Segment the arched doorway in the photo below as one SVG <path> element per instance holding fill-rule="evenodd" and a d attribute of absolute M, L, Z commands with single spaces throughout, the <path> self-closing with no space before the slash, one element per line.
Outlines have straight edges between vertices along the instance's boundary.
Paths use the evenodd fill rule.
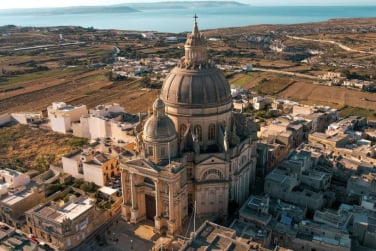
<path fill-rule="evenodd" d="M 156 201 L 154 196 L 150 194 L 153 194 L 154 193 L 145 193 L 145 206 L 146 218 L 152 220 L 154 220 L 154 218 L 156 214 Z M 153 181 L 149 178 L 145 178 L 144 180 L 144 184 L 143 184 L 150 192 L 150 190 L 155 191 L 155 186 Z"/>

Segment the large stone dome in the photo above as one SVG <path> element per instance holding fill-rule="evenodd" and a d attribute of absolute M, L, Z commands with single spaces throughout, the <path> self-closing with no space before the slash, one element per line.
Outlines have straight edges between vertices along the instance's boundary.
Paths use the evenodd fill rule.
<path fill-rule="evenodd" d="M 195 152 L 204 151 L 208 149 L 217 149 L 216 146 L 220 144 L 223 128 L 230 124 L 233 106 L 230 88 L 228 83 L 222 72 L 218 69 L 210 62 L 207 47 L 207 41 L 204 35 L 199 32 L 197 24 L 196 15 L 192 33 L 187 34 L 187 40 L 185 44 L 185 55 L 181 59 L 179 63 L 170 73 L 166 78 L 163 84 L 160 97 L 163 101 L 166 107 L 165 112 L 174 122 L 179 141 L 178 146 L 181 151 L 194 149 Z"/>
<path fill-rule="evenodd" d="M 181 106 L 201 107 L 200 108 L 216 106 L 231 102 L 231 92 L 227 81 L 221 72 L 217 69 L 213 67 L 198 70 L 187 69 L 176 67 L 171 72 L 164 82 L 161 93 L 161 97 L 168 106 L 172 106 L 175 104 Z"/>
<path fill-rule="evenodd" d="M 159 97 L 153 104 L 153 114 L 145 123 L 143 133 L 143 137 L 144 141 L 149 142 L 167 142 L 172 140 L 176 138 L 176 132 L 174 124 L 172 120 L 166 115 L 164 111 L 165 109 L 165 105 Z"/>

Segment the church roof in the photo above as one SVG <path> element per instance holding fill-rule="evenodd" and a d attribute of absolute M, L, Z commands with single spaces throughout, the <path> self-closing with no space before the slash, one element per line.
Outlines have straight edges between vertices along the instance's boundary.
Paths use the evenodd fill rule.
<path fill-rule="evenodd" d="M 218 69 L 214 68 L 195 70 L 183 69 L 176 66 L 171 72 L 164 82 L 162 89 L 161 96 L 167 105 L 170 106 L 174 104 L 182 106 L 204 107 L 213 107 L 231 102 L 231 92 L 227 81 L 223 75 Z"/>

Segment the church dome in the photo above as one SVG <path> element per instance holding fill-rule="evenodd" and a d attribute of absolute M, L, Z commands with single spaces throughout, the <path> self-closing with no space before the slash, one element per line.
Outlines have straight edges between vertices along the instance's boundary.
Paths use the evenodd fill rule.
<path fill-rule="evenodd" d="M 181 60 L 180 64 L 171 71 L 164 82 L 161 91 L 161 97 L 168 107 L 204 108 L 216 107 L 231 103 L 231 93 L 229 85 L 222 72 L 210 63 L 209 62 L 207 48 L 207 42 L 203 34 L 199 32 L 196 20 L 195 21 L 192 33 L 187 35 L 187 40 L 185 44 L 185 55 Z"/>
<path fill-rule="evenodd" d="M 173 122 L 165 113 L 165 105 L 163 101 L 159 98 L 153 103 L 153 115 L 146 121 L 144 126 L 143 135 L 144 141 L 149 142 L 165 142 L 170 141 L 176 138 L 176 132 L 175 127 Z"/>
<path fill-rule="evenodd" d="M 213 67 L 205 69 L 197 70 L 183 69 L 176 66 L 171 72 L 164 82 L 161 93 L 161 96 L 165 103 L 169 106 L 176 104 L 180 106 L 185 106 L 200 107 L 200 108 L 216 106 L 231 102 L 231 92 L 227 81 L 221 72 L 217 69 Z"/>

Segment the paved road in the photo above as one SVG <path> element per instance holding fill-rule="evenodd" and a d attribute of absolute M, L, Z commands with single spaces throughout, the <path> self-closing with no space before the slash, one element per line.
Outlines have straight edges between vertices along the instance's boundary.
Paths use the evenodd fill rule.
<path fill-rule="evenodd" d="M 280 70 L 271 69 L 265 68 L 261 68 L 255 67 L 254 66 L 253 71 L 258 71 L 271 72 L 285 75 L 294 76 L 305 78 L 316 80 L 321 80 L 320 78 L 315 76 L 304 74 L 293 72 L 286 71 Z"/>
<path fill-rule="evenodd" d="M 327 43 L 334 44 L 338 46 L 342 49 L 346 51 L 355 52 L 365 54 L 369 54 L 376 55 L 376 52 L 365 51 L 353 49 L 338 42 L 332 40 L 314 39 L 307 38 L 301 37 L 291 36 L 287 35 L 287 37 L 293 39 L 298 40 L 315 41 L 313 42 Z"/>

